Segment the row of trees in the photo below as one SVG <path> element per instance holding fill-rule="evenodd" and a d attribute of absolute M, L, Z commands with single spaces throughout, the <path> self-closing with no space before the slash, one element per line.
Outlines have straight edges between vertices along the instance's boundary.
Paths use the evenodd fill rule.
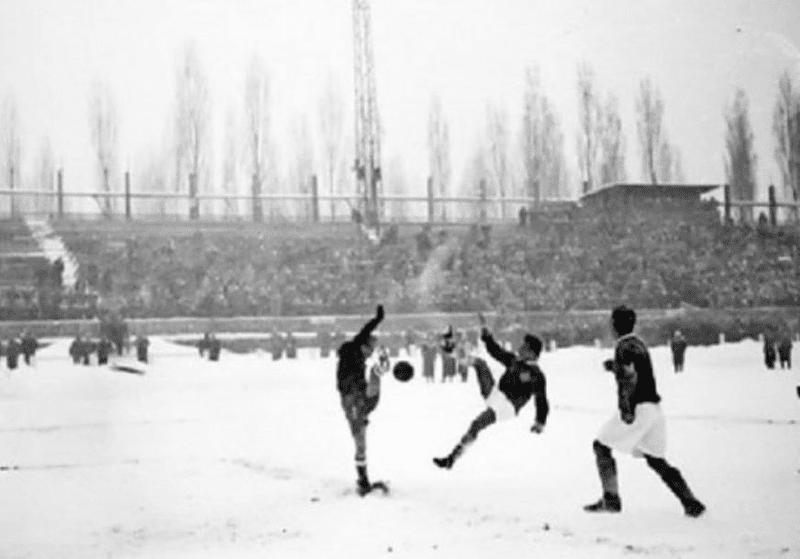
<path fill-rule="evenodd" d="M 485 180 L 490 196 L 505 198 L 522 195 L 538 200 L 570 197 L 563 132 L 556 106 L 544 90 L 537 67 L 526 70 L 519 137 L 514 144 L 507 110 L 494 104 L 487 105 L 485 125 L 464 170 L 461 193 L 474 196 L 481 178 Z M 170 149 L 153 155 L 139 172 L 141 191 L 212 192 L 213 185 L 211 153 L 212 133 L 212 106 L 208 78 L 195 48 L 187 47 L 176 70 L 175 98 L 170 127 Z M 276 146 L 272 134 L 270 83 L 265 64 L 255 56 L 248 69 L 244 95 L 244 115 L 230 108 L 226 117 L 221 186 L 222 193 L 236 194 L 278 191 Z M 627 181 L 626 145 L 618 99 L 613 93 L 599 90 L 592 67 L 584 62 L 577 67 L 578 129 L 575 137 L 582 193 L 606 184 Z M 344 122 L 345 102 L 334 79 L 330 79 L 319 101 L 317 121 L 321 152 L 316 165 L 311 127 L 307 117 L 297 122 L 292 135 L 294 151 L 288 179 L 299 192 L 307 192 L 310 175 L 319 174 L 326 193 L 342 192 L 341 184 L 348 172 Z M 664 123 L 665 105 L 659 89 L 649 77 L 642 80 L 636 97 L 637 137 L 641 162 L 641 180 L 655 184 L 684 181 L 680 152 L 670 140 Z M 725 171 L 735 200 L 753 200 L 756 188 L 756 157 L 746 94 L 740 88 L 724 112 L 726 127 Z M 797 201 L 800 178 L 800 93 L 787 72 L 780 78 L 773 125 L 776 147 L 775 154 L 781 173 L 785 198 Z M 118 114 L 109 86 L 98 80 L 91 89 L 88 111 L 90 135 L 96 159 L 98 191 L 111 193 L 120 174 L 118 151 Z M 432 97 L 428 121 L 428 171 L 436 196 L 451 195 L 453 174 L 450 147 L 450 129 L 440 97 Z M 21 145 L 17 107 L 12 95 L 5 98 L 0 115 L 0 161 L 5 183 L 10 189 L 20 188 Z M 53 191 L 54 159 L 51 143 L 45 139 L 41 145 L 34 186 L 43 191 Z M 401 164 L 389 162 L 388 176 L 407 190 Z M 104 212 L 114 212 L 113 201 L 100 195 L 97 200 Z M 164 169 L 172 167 L 171 178 Z"/>

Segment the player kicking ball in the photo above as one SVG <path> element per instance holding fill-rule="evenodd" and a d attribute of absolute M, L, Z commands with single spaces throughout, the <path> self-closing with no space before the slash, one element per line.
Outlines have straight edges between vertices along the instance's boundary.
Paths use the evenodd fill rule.
<path fill-rule="evenodd" d="M 600 500 L 584 507 L 587 512 L 604 512 L 617 513 L 621 511 L 616 464 L 611 452 L 612 448 L 639 457 L 644 457 L 649 467 L 654 470 L 680 501 L 687 516 L 698 517 L 705 511 L 705 507 L 692 493 L 679 470 L 665 460 L 666 440 L 666 427 L 665 418 L 659 404 L 660 397 L 657 391 L 649 352 L 643 341 L 633 334 L 637 314 L 631 309 L 622 305 L 613 309 L 611 317 L 611 327 L 617 340 L 614 357 L 604 363 L 605 369 L 614 373 L 618 388 L 618 412 L 605 423 L 593 444 L 597 467 L 603 491 L 603 495 Z"/>
<path fill-rule="evenodd" d="M 357 474 L 357 493 L 363 496 L 377 489 L 388 493 L 388 486 L 383 482 L 371 482 L 367 472 L 366 449 L 366 433 L 369 416 L 379 404 L 381 376 L 389 369 L 389 358 L 385 351 L 379 351 L 375 359 L 370 359 L 375 351 L 377 340 L 372 333 L 384 317 L 383 307 L 379 305 L 375 317 L 367 323 L 363 327 L 352 339 L 342 344 L 338 351 L 339 359 L 337 369 L 337 388 L 340 394 L 341 402 L 355 445 L 355 462 Z M 369 379 L 365 375 L 369 368 Z"/>
<path fill-rule="evenodd" d="M 549 411 L 545 377 L 537 363 L 542 347 L 542 341 L 534 335 L 527 334 L 520 346 L 517 354 L 509 352 L 500 347 L 486 327 L 485 318 L 479 314 L 479 318 L 482 330 L 481 337 L 489 354 L 507 368 L 497 383 L 484 359 L 478 358 L 472 359 L 481 395 L 486 402 L 486 409 L 475 418 L 460 441 L 448 456 L 432 459 L 439 468 L 450 469 L 457 460 L 474 441 L 482 430 L 497 422 L 513 419 L 532 397 L 535 401 L 536 411 L 536 419 L 530 431 L 538 434 L 542 433 Z"/>

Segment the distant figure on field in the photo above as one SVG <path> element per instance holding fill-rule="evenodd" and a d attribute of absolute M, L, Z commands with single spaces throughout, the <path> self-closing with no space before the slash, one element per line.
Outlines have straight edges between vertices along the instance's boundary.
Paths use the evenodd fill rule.
<path fill-rule="evenodd" d="M 676 330 L 670 342 L 674 372 L 679 373 L 683 372 L 684 363 L 686 350 L 687 350 L 688 344 L 680 330 Z"/>

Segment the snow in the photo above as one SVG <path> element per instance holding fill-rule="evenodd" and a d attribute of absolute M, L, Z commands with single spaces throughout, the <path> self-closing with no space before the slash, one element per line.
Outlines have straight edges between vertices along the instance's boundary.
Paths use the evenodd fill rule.
<path fill-rule="evenodd" d="M 553 411 L 542 436 L 528 432 L 534 415 L 532 404 L 516 420 L 489 427 L 450 472 L 434 468 L 430 458 L 449 452 L 482 406 L 476 383 L 425 384 L 420 377 L 406 384 L 385 378 L 381 404 L 370 419 L 368 455 L 371 477 L 390 480 L 392 495 L 354 495 L 353 445 L 335 392 L 334 361 L 301 353 L 301 360 L 273 362 L 270 356 L 223 353 L 218 363 L 202 360 L 194 349 L 154 337 L 150 348 L 154 358 L 144 377 L 95 366 L 74 366 L 66 359 L 69 340 L 58 340 L 40 352 L 34 367 L 0 368 L 0 465 L 17 469 L 0 471 L 0 557 L 305 558 L 484 558 L 493 557 L 613 558 L 640 555 L 675 558 L 800 557 L 800 402 L 795 393 L 798 371 L 766 371 L 757 341 L 689 349 L 685 373 L 673 375 L 665 346 L 652 349 L 670 437 L 668 455 L 709 509 L 701 519 L 685 518 L 678 502 L 641 460 L 618 455 L 623 514 L 590 516 L 580 508 L 600 495 L 591 446 L 594 435 L 616 404 L 613 380 L 600 366 L 610 350 L 584 347 L 555 350 L 542 356 Z"/>

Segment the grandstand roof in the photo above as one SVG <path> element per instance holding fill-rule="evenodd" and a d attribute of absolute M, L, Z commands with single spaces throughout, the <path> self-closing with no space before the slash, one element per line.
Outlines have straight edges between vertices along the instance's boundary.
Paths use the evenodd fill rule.
<path fill-rule="evenodd" d="M 661 184 L 639 183 L 614 183 L 606 185 L 586 194 L 581 198 L 581 202 L 600 202 L 615 199 L 625 199 L 633 197 L 655 199 L 699 199 L 701 195 L 723 186 L 715 184 Z"/>

